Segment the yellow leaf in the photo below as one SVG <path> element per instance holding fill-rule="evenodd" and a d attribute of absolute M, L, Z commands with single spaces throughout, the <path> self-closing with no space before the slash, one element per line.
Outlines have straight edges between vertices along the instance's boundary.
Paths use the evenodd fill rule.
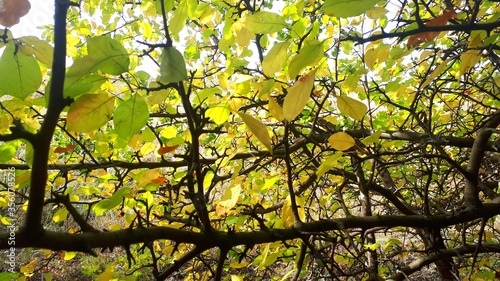
<path fill-rule="evenodd" d="M 344 132 L 339 132 L 334 134 L 329 137 L 328 141 L 331 147 L 335 149 L 340 151 L 344 151 L 352 147 L 356 144 L 354 139 L 348 134 Z"/>
<path fill-rule="evenodd" d="M 287 57 L 287 51 L 291 41 L 284 41 L 274 45 L 264 58 L 262 64 L 262 68 L 263 72 L 267 75 L 273 75 L 275 72 L 283 70 L 283 64 Z"/>
<path fill-rule="evenodd" d="M 244 281 L 244 279 L 240 276 L 235 275 L 231 275 L 231 281 Z"/>
<path fill-rule="evenodd" d="M 230 115 L 230 110 L 228 107 L 224 106 L 218 106 L 211 108 L 207 109 L 206 113 L 205 113 L 207 117 L 211 118 L 217 125 L 221 125 L 227 121 Z"/>
<path fill-rule="evenodd" d="M 111 265 L 107 266 L 104 272 L 99 275 L 97 281 L 106 281 L 111 280 L 114 276 L 114 271 L 115 265 Z"/>
<path fill-rule="evenodd" d="M 379 243 L 375 243 L 373 244 L 366 244 L 365 243 L 364 248 L 371 251 L 374 251 L 381 246 L 380 245 Z"/>
<path fill-rule="evenodd" d="M 68 212 L 69 211 L 65 208 L 60 208 L 53 216 L 53 221 L 56 222 L 61 222 L 65 220 L 67 216 Z"/>
<path fill-rule="evenodd" d="M 316 69 L 303 76 L 298 80 L 294 84 L 289 90 L 284 100 L 283 109 L 283 113 L 285 118 L 289 121 L 293 121 L 301 112 L 305 106 L 310 97 L 311 91 L 314 85 L 315 74 L 317 69 Z"/>
<path fill-rule="evenodd" d="M 235 206 L 239 198 L 241 191 L 241 185 L 237 184 L 236 184 L 229 187 L 225 190 L 224 194 L 221 199 L 217 204 L 227 208 L 228 209 L 230 209 Z"/>
<path fill-rule="evenodd" d="M 460 59 L 460 65 L 459 72 L 457 78 L 458 79 L 464 74 L 468 72 L 481 58 L 481 50 L 474 50 L 474 48 L 478 46 L 481 42 L 481 32 L 477 32 L 472 38 L 468 46 L 469 50 L 461 54 Z"/>
<path fill-rule="evenodd" d="M 254 38 L 255 38 L 255 34 L 242 25 L 242 20 L 240 20 L 234 24 L 231 28 L 234 32 L 235 36 L 235 42 L 239 45 L 243 47 L 247 47 L 250 43 L 253 37 Z"/>
<path fill-rule="evenodd" d="M 269 97 L 268 106 L 269 112 L 270 110 L 271 115 L 279 121 L 281 121 L 285 119 L 282 107 L 271 97 Z"/>
<path fill-rule="evenodd" d="M 161 175 L 159 169 L 150 169 L 152 170 L 147 170 L 142 173 L 138 181 L 138 188 L 142 189 L 144 187 L 152 182 L 152 180 L 157 178 Z"/>
<path fill-rule="evenodd" d="M 268 150 L 268 151 L 272 153 L 272 144 L 270 136 L 267 130 L 267 128 L 263 123 L 249 115 L 245 113 L 237 112 L 240 117 L 249 128 L 251 132 L 255 135 Z"/>
<path fill-rule="evenodd" d="M 62 259 L 66 260 L 70 260 L 73 259 L 76 255 L 78 253 L 74 252 L 65 252 L 64 258 Z"/>
<path fill-rule="evenodd" d="M 262 268 L 264 265 L 266 260 L 269 253 L 269 251 L 271 243 L 266 243 L 263 250 L 261 245 L 261 250 L 262 254 L 260 255 L 261 257 L 261 264 L 260 262 L 259 268 Z"/>
<path fill-rule="evenodd" d="M 371 69 L 371 67 L 372 69 L 377 61 L 377 50 L 373 48 L 369 48 L 371 49 L 366 50 L 364 57 L 364 61 L 367 67 Z"/>
<path fill-rule="evenodd" d="M 231 265 L 228 265 L 232 268 L 241 269 L 239 268 L 244 268 L 248 266 L 248 262 L 244 261 L 240 262 L 242 263 L 233 262 L 229 264 Z"/>
<path fill-rule="evenodd" d="M 285 228 L 293 227 L 294 226 L 295 218 L 294 220 L 290 194 L 285 200 L 284 204 L 282 208 L 282 223 Z M 303 205 L 304 205 L 302 200 L 300 198 L 296 197 L 296 202 L 300 219 L 303 221 L 305 220 L 305 213 Z"/>
<path fill-rule="evenodd" d="M 359 101 L 349 97 L 345 96 L 338 96 L 337 99 L 337 104 L 338 108 L 342 114 L 349 116 L 355 119 L 356 120 L 361 121 L 362 119 L 366 114 L 368 109 L 366 105 L 363 103 Z"/>

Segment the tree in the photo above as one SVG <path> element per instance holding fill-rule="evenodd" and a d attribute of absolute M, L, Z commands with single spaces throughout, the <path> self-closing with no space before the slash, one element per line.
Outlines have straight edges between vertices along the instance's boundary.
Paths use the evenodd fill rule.
<path fill-rule="evenodd" d="M 159 281 L 178 274 L 187 280 L 321 280 L 367 280 L 416 278 L 428 265 L 444 280 L 490 280 L 499 275 L 500 249 L 498 216 L 500 212 L 499 169 L 500 82 L 499 5 L 494 1 L 386 1 L 370 0 L 282 1 L 199 1 L 195 0 L 81 1 L 56 0 L 54 26 L 46 27 L 43 38 L 14 36 L 6 27 L 1 36 L 3 51 L 0 61 L 1 167 L 3 174 L 0 248 L 6 250 L 8 260 L 15 260 L 15 248 L 44 248 L 52 251 L 45 256 L 97 255 L 97 251 L 124 249 L 124 257 L 99 274 L 103 281 L 149 274 Z M 17 15 L 17 19 L 2 20 L 2 25 L 11 26 L 26 12 L 18 5 L 7 6 L 0 16 Z M 129 269 L 113 272 L 113 267 L 127 259 Z M 111 219 L 113 224 L 98 227 Z"/>

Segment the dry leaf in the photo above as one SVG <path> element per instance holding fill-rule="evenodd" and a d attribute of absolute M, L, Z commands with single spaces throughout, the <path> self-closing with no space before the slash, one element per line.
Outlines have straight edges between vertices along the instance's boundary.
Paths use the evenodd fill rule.
<path fill-rule="evenodd" d="M 11 27 L 16 24 L 20 22 L 20 18 L 28 13 L 31 7 L 30 1 L 26 0 L 0 0 L 0 24 L 6 27 Z"/>
<path fill-rule="evenodd" d="M 180 145 L 175 145 L 173 146 L 163 146 L 159 148 L 157 152 L 158 152 L 159 155 L 163 155 L 167 153 L 175 151 L 179 146 Z"/>
<path fill-rule="evenodd" d="M 424 32 L 416 34 L 409 37 L 407 44 L 407 47 L 410 48 L 417 46 L 423 43 L 428 42 L 434 40 L 438 36 L 440 32 Z M 456 11 L 447 9 L 443 14 L 431 20 L 424 24 L 426 27 L 439 26 L 445 26 L 448 21 L 453 18 L 456 18 Z"/>
<path fill-rule="evenodd" d="M 70 144 L 65 147 L 58 147 L 54 149 L 54 153 L 64 153 L 72 150 L 76 148 L 76 147 L 77 146 L 73 145 Z"/>

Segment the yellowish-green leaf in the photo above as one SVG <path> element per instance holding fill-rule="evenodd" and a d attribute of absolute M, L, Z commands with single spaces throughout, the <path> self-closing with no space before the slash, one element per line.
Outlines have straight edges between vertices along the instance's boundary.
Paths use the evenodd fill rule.
<path fill-rule="evenodd" d="M 62 208 L 57 211 L 56 212 L 53 216 L 53 221 L 57 223 L 57 222 L 61 222 L 65 220 L 67 216 L 68 212 L 69 211 L 65 208 Z"/>
<path fill-rule="evenodd" d="M 365 138 L 361 141 L 364 145 L 370 145 L 379 141 L 381 135 L 381 131 L 379 130 L 377 131 L 371 135 Z"/>
<path fill-rule="evenodd" d="M 422 89 L 429 85 L 436 77 L 442 74 L 444 70 L 448 67 L 448 63 L 449 63 L 451 59 L 447 59 L 439 64 L 430 75 L 428 75 L 425 81 L 420 86 Z"/>
<path fill-rule="evenodd" d="M 120 42 L 111 38 L 107 36 L 96 36 L 87 39 L 87 45 L 88 55 L 92 58 L 95 63 L 95 68 L 93 69 L 98 69 L 106 73 L 114 75 L 119 75 L 127 71 L 129 67 L 130 61 L 129 54 Z"/>
<path fill-rule="evenodd" d="M 382 7 L 375 7 L 367 11 L 366 12 L 367 17 L 374 20 L 378 19 L 387 14 L 388 12 L 389 11 Z"/>
<path fill-rule="evenodd" d="M 327 14 L 334 15 L 334 16 L 343 18 L 356 16 L 360 15 L 364 13 L 375 6 L 381 0 L 326 0 L 322 8 L 323 12 Z"/>
<path fill-rule="evenodd" d="M 28 51 L 33 54 L 37 60 L 44 64 L 48 66 L 52 66 L 53 56 L 53 48 L 50 44 L 43 40 L 41 40 L 35 36 L 25 36 L 18 39 L 21 42 L 25 44 L 20 46 L 30 50 Z"/>
<path fill-rule="evenodd" d="M 0 76 L 0 96 L 7 95 L 13 96 L 22 100 L 37 90 L 40 86 L 42 82 L 42 75 L 39 64 L 33 56 L 28 56 L 20 52 L 18 52 L 13 41 L 10 41 L 7 45 L 0 59 L 0 69 L 2 73 Z"/>
<path fill-rule="evenodd" d="M 249 263 L 245 261 L 240 262 L 242 263 L 232 262 L 228 265 L 232 268 L 234 268 L 238 269 L 247 267 Z"/>
<path fill-rule="evenodd" d="M 272 12 L 262 11 L 253 14 L 245 18 L 243 22 L 244 26 L 253 33 L 262 34 L 270 33 L 280 31 L 287 26 L 285 19 L 281 16 Z"/>
<path fill-rule="evenodd" d="M 271 97 L 269 97 L 268 104 L 268 109 L 273 117 L 279 121 L 283 121 L 285 118 L 284 116 L 282 107 Z"/>
<path fill-rule="evenodd" d="M 145 101 L 140 94 L 136 93 L 131 98 L 124 102 L 119 105 L 116 109 L 113 116 L 113 122 L 115 127 L 115 131 L 120 137 L 124 139 L 128 139 L 141 130 L 146 124 L 149 117 L 149 110 L 147 105 Z"/>
<path fill-rule="evenodd" d="M 303 47 L 295 57 L 294 56 L 289 65 L 288 70 L 290 78 L 295 78 L 304 67 L 311 65 L 318 61 L 324 54 L 323 49 L 324 51 L 323 45 L 324 41 L 319 42 L 315 42 Z"/>
<path fill-rule="evenodd" d="M 230 115 L 230 109 L 226 106 L 214 106 L 216 107 L 209 108 L 205 113 L 205 115 L 211 119 L 218 125 L 225 123 L 228 119 Z"/>
<path fill-rule="evenodd" d="M 311 92 L 313 88 L 314 84 L 315 74 L 317 69 L 315 69 L 303 76 L 295 82 L 293 86 L 289 89 L 287 94 L 284 100 L 283 109 L 283 113 L 286 120 L 291 121 L 295 119 L 301 112 L 309 100 Z"/>
<path fill-rule="evenodd" d="M 328 141 L 331 147 L 337 150 L 342 151 L 348 150 L 356 144 L 355 140 L 348 134 L 344 132 L 339 132 L 335 133 L 329 137 Z"/>
<path fill-rule="evenodd" d="M 282 208 L 282 223 L 285 228 L 293 227 L 294 225 L 295 220 L 294 218 L 290 194 L 285 200 L 284 204 Z M 305 214 L 303 201 L 300 197 L 296 197 L 296 202 L 298 210 L 299 217 L 301 221 L 305 221 Z"/>
<path fill-rule="evenodd" d="M 167 47 L 163 49 L 160 66 L 160 82 L 164 84 L 173 83 L 179 82 L 188 79 L 185 60 L 182 54 L 178 50 L 173 47 Z"/>
<path fill-rule="evenodd" d="M 90 132 L 98 129 L 109 121 L 112 115 L 114 107 L 114 96 L 111 96 L 106 93 L 102 92 L 97 94 L 86 94 L 81 96 L 71 104 L 67 116 L 67 128 L 72 131 L 79 132 Z"/>
<path fill-rule="evenodd" d="M 283 64 L 288 56 L 287 51 L 291 41 L 287 41 L 276 43 L 266 55 L 263 60 L 262 65 L 263 72 L 267 75 L 272 75 L 276 72 L 283 70 Z"/>
<path fill-rule="evenodd" d="M 183 29 L 186 24 L 186 23 L 188 16 L 188 0 L 181 0 L 179 4 L 173 13 L 173 15 L 169 22 L 169 24 L 168 28 L 171 35 L 176 35 Z"/>
<path fill-rule="evenodd" d="M 260 121 L 249 115 L 245 113 L 239 112 L 238 113 L 238 114 L 250 130 L 260 141 L 268 150 L 268 151 L 272 153 L 272 144 L 270 136 L 266 126 Z"/>
<path fill-rule="evenodd" d="M 337 151 L 332 155 L 328 157 L 324 160 L 322 162 L 318 168 L 317 172 L 316 173 L 317 176 L 320 177 L 322 176 L 331 169 L 335 167 L 338 161 L 342 156 L 344 154 L 340 151 Z"/>
<path fill-rule="evenodd" d="M 351 74 L 347 76 L 345 80 L 342 84 L 342 90 L 346 92 L 351 92 L 356 90 L 358 86 L 359 81 L 362 75 L 367 73 L 366 69 L 362 68 L 360 68 L 353 74 Z"/>
<path fill-rule="evenodd" d="M 337 99 L 337 104 L 338 108 L 342 114 L 349 116 L 355 119 L 356 120 L 361 121 L 366 114 L 368 110 L 367 106 L 363 103 L 359 101 L 349 97 L 345 96 L 338 96 Z"/>
<path fill-rule="evenodd" d="M 369 251 L 374 251 L 378 249 L 380 246 L 380 244 L 379 243 L 376 243 L 372 244 L 364 244 L 364 249 L 371 250 Z"/>

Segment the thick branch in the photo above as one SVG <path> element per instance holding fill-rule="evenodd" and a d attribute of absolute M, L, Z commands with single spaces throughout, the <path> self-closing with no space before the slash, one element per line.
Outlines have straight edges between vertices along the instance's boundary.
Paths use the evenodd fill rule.
<path fill-rule="evenodd" d="M 485 151 L 485 147 L 489 139 L 492 134 L 492 129 L 495 129 L 500 123 L 500 110 L 487 121 L 479 131 L 476 139 L 473 145 L 469 161 L 467 168 L 467 170 L 470 175 L 466 180 L 464 195 L 466 206 L 470 207 L 474 206 L 476 207 L 480 206 L 480 202 L 479 193 L 480 190 L 479 185 L 479 171 L 484 155 Z"/>
<path fill-rule="evenodd" d="M 426 27 L 416 29 L 399 32 L 388 32 L 390 33 L 383 32 L 379 34 L 372 35 L 368 37 L 348 36 L 342 39 L 342 41 L 352 41 L 361 44 L 387 38 L 404 38 L 416 34 L 427 32 L 452 31 L 462 31 L 469 32 L 475 30 L 483 30 L 490 31 L 496 28 L 500 27 L 500 21 L 495 22 L 480 24 L 467 24 L 455 25 L 433 26 L 424 26 Z"/>
<path fill-rule="evenodd" d="M 55 0 L 54 47 L 54 57 L 53 61 L 50 93 L 46 115 L 40 130 L 35 137 L 36 145 L 33 145 L 34 151 L 33 165 L 29 197 L 29 201 L 24 228 L 34 236 L 42 229 L 41 219 L 42 217 L 47 176 L 47 167 L 50 144 L 60 113 L 68 103 L 63 96 L 65 73 L 66 47 L 66 16 L 68 8 L 71 4 L 68 0 Z"/>
<path fill-rule="evenodd" d="M 231 232 L 212 231 L 208 232 L 196 232 L 166 227 L 137 228 L 108 232 L 89 232 L 77 234 L 71 234 L 49 231 L 45 231 L 35 239 L 25 232 L 20 231 L 16 233 L 16 248 L 34 247 L 54 250 L 77 251 L 87 252 L 93 248 L 104 248 L 141 243 L 164 239 L 182 243 L 197 245 L 205 249 L 217 247 L 222 248 L 267 243 L 301 238 L 306 233 L 316 233 L 326 231 L 354 229 L 366 229 L 378 227 L 385 227 L 390 228 L 400 226 L 404 227 L 423 228 L 431 226 L 441 228 L 474 220 L 480 218 L 488 218 L 500 214 L 500 204 L 484 204 L 482 212 L 472 211 L 465 211 L 451 215 L 444 215 L 424 216 L 420 215 L 410 216 L 405 215 L 399 216 L 393 216 L 349 217 L 330 220 L 323 220 L 301 224 L 300 230 L 295 228 L 281 229 L 268 229 L 257 231 L 235 233 Z M 9 233 L 0 233 L 0 249 L 6 249 L 12 247 L 8 243 Z"/>

